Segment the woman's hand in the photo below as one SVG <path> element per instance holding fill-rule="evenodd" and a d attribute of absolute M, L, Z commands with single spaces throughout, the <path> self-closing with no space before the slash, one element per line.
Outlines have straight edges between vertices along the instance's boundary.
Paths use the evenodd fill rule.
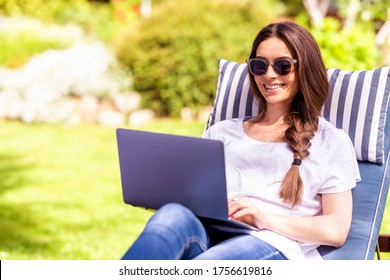
<path fill-rule="evenodd" d="M 243 196 L 236 196 L 228 200 L 229 219 L 231 219 L 240 221 L 261 229 L 265 229 L 265 224 L 266 214 L 260 211 L 252 202 L 250 198 Z"/>

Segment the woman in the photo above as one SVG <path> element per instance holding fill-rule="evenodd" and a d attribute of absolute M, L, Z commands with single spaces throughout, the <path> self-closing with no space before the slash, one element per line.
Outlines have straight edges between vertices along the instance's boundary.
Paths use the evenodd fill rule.
<path fill-rule="evenodd" d="M 316 248 L 320 245 L 342 246 L 346 239 L 350 228 L 352 212 L 352 199 L 351 190 L 360 179 L 356 158 L 350 139 L 344 132 L 334 127 L 319 115 L 328 94 L 328 82 L 325 68 L 318 45 L 307 30 L 292 22 L 282 22 L 268 25 L 260 31 L 253 43 L 251 54 L 247 61 L 252 91 L 259 102 L 260 112 L 257 116 L 240 118 L 218 122 L 204 133 L 202 137 L 224 141 L 225 149 L 229 214 L 231 218 L 250 224 L 261 230 L 245 234 L 223 232 L 201 222 L 189 210 L 178 204 L 169 204 L 158 210 L 148 223 L 144 231 L 124 256 L 124 259 L 283 259 L 321 258 Z"/>

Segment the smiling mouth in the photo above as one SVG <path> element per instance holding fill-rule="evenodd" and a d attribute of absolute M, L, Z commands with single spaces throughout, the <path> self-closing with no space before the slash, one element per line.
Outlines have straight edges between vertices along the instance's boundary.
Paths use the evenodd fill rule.
<path fill-rule="evenodd" d="M 265 89 L 270 90 L 275 90 L 283 87 L 284 86 L 283 84 L 273 85 L 266 85 L 264 84 Z"/>

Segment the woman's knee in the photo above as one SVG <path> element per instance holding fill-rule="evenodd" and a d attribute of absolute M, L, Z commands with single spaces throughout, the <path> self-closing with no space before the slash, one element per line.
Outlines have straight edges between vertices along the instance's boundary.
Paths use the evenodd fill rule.
<path fill-rule="evenodd" d="M 190 227 L 192 228 L 195 224 L 201 224 L 195 215 L 189 209 L 182 205 L 177 203 L 170 203 L 165 205 L 158 209 L 156 213 L 152 216 L 148 223 L 148 227 L 162 227 L 166 229 L 170 229 L 174 231 L 181 231 Z"/>
<path fill-rule="evenodd" d="M 186 215 L 190 215 L 193 213 L 189 209 L 181 204 L 177 203 L 169 203 L 164 205 L 156 212 L 162 212 L 170 214 L 180 215 L 184 214 Z"/>
<path fill-rule="evenodd" d="M 197 217 L 187 208 L 180 204 L 174 203 L 169 203 L 160 208 L 152 217 L 145 228 L 143 234 L 151 234 L 160 236 L 161 240 L 165 240 L 169 244 L 177 248 L 179 255 L 183 255 L 190 258 L 207 249 L 208 239 L 207 233 L 203 225 Z"/>
<path fill-rule="evenodd" d="M 156 222 L 161 222 L 165 224 L 170 221 L 176 221 L 186 219 L 191 219 L 195 218 L 194 214 L 187 208 L 184 206 L 180 204 L 176 203 L 168 203 L 157 210 L 155 214 L 153 215 L 151 220 L 152 220 Z"/>

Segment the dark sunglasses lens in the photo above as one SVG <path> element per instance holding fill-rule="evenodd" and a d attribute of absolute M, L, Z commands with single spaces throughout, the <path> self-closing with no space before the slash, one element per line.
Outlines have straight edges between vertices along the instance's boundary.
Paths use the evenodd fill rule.
<path fill-rule="evenodd" d="M 276 73 L 280 75 L 286 75 L 290 73 L 291 71 L 291 62 L 287 60 L 283 59 L 282 60 L 278 60 L 274 62 L 274 68 Z"/>
<path fill-rule="evenodd" d="M 252 72 L 252 74 L 257 75 L 263 75 L 265 74 L 267 69 L 267 65 L 264 61 L 260 60 L 251 60 L 250 63 L 250 68 Z"/>

